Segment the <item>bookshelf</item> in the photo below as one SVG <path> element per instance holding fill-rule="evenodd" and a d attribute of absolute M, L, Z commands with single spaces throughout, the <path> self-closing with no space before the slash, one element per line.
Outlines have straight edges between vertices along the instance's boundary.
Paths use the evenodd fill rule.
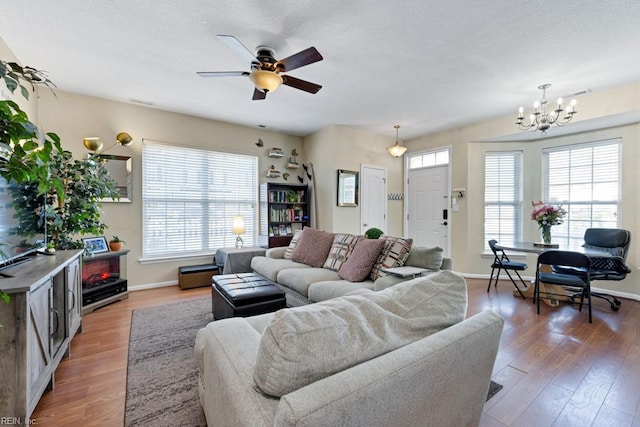
<path fill-rule="evenodd" d="M 260 187 L 260 227 L 259 242 L 260 246 L 268 248 L 288 245 L 295 231 L 309 225 L 309 210 L 308 189 L 306 185 L 301 185 L 281 183 L 263 183 Z"/>

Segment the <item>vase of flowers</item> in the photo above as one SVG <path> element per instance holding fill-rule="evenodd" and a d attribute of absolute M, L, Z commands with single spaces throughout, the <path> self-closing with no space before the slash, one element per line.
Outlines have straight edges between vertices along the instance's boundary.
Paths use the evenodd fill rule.
<path fill-rule="evenodd" d="M 538 201 L 539 202 L 532 202 L 531 220 L 537 221 L 536 222 L 541 231 L 542 239 L 545 245 L 551 245 L 551 227 L 554 225 L 558 225 L 563 223 L 563 219 L 567 212 L 560 206 L 555 206 Z"/>

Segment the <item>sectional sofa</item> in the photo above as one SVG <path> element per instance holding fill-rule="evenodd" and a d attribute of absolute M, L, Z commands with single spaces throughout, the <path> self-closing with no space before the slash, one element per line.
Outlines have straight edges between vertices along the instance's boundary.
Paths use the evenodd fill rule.
<path fill-rule="evenodd" d="M 487 311 L 466 319 L 467 303 L 466 283 L 462 277 L 450 271 L 441 271 L 426 277 L 419 277 L 378 292 L 371 291 L 247 318 L 235 317 L 213 322 L 198 332 L 195 344 L 195 354 L 199 371 L 199 394 L 208 425 L 242 427 L 277 426 L 478 426 L 483 410 L 503 326 L 503 319 L 494 312 Z"/>
<path fill-rule="evenodd" d="M 287 305 L 293 307 L 323 301 L 342 296 L 380 291 L 398 283 L 412 278 L 412 276 L 401 277 L 385 272 L 389 268 L 408 266 L 424 269 L 421 275 L 427 275 L 437 271 L 452 269 L 452 259 L 443 256 L 443 250 L 437 247 L 433 248 L 414 246 L 412 240 L 390 236 L 383 236 L 376 241 L 356 235 L 343 233 L 330 233 L 309 228 L 296 232 L 289 246 L 269 249 L 264 256 L 254 257 L 250 265 L 254 272 L 275 283 L 286 293 Z"/>

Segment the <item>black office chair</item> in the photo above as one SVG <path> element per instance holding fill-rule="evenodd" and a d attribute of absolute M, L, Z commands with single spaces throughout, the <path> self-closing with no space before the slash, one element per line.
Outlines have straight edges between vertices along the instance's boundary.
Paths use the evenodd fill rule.
<path fill-rule="evenodd" d="M 612 257 L 597 257 L 590 254 L 591 264 L 591 281 L 598 280 L 610 280 L 619 281 L 624 279 L 631 271 L 626 264 L 626 260 L 630 245 L 631 235 L 629 231 L 621 229 L 590 228 L 585 231 L 583 248 L 604 251 L 609 253 Z M 615 296 L 608 294 L 593 292 L 592 296 L 606 300 L 613 311 L 618 311 L 621 303 Z M 576 274 L 584 276 L 585 272 L 575 268 L 569 269 L 559 266 L 553 266 L 554 271 L 571 274 Z"/>
<path fill-rule="evenodd" d="M 540 314 L 540 298 L 541 300 L 540 282 L 547 284 L 558 285 L 569 290 L 575 290 L 580 289 L 580 302 L 579 311 L 581 311 L 586 297 L 588 306 L 589 316 L 589 323 L 592 323 L 592 310 L 590 285 L 591 279 L 591 260 L 587 255 L 577 252 L 554 250 L 550 250 L 542 253 L 538 256 L 534 293 L 534 299 L 537 305 L 537 313 Z M 580 270 L 581 274 L 564 273 L 558 272 L 553 270 L 553 266 L 560 266 L 569 270 L 573 268 Z M 567 296 L 565 295 L 546 291 L 544 296 Z M 548 272 L 540 268 L 545 265 L 550 267 Z"/>
<path fill-rule="evenodd" d="M 497 287 L 500 271 L 501 270 L 505 271 L 520 294 L 523 299 L 526 299 L 520 288 L 509 272 L 510 270 L 514 272 L 525 287 L 525 289 L 527 285 L 519 274 L 519 271 L 524 271 L 529 267 L 524 263 L 511 261 L 506 254 L 504 250 L 496 247 L 498 241 L 494 240 L 490 240 L 488 243 L 494 255 L 494 261 L 493 261 L 491 274 L 487 290 L 488 293 L 494 276 L 494 272 L 496 272 L 494 287 Z"/>

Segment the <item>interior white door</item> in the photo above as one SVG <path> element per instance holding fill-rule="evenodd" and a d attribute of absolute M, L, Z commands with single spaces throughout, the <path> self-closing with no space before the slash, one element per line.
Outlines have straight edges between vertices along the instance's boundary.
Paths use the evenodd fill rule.
<path fill-rule="evenodd" d="M 414 239 L 414 244 L 429 247 L 440 246 L 444 251 L 445 255 L 449 254 L 449 214 L 448 203 L 449 199 L 448 166 L 440 166 L 436 167 L 410 170 L 408 174 L 408 230 L 408 236 Z"/>
<path fill-rule="evenodd" d="M 361 168 L 360 192 L 361 218 L 361 233 L 363 233 L 368 229 L 374 227 L 386 232 L 387 205 L 386 188 L 386 168 L 374 166 L 369 166 L 363 165 Z"/>

